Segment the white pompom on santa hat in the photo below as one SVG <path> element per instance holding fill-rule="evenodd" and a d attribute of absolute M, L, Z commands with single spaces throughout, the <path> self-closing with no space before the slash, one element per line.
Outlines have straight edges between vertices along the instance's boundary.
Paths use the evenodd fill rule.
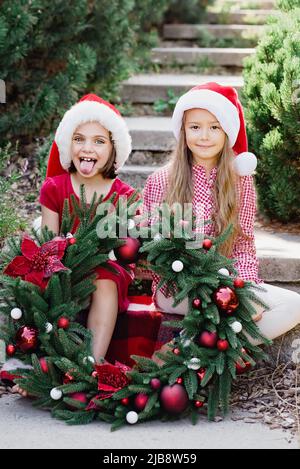
<path fill-rule="evenodd" d="M 237 174 L 241 176 L 251 175 L 255 171 L 257 164 L 256 156 L 252 153 L 248 152 L 248 146 L 243 109 L 238 97 L 237 91 L 232 87 L 228 86 L 224 86 L 214 82 L 210 82 L 196 86 L 180 97 L 175 107 L 172 118 L 172 126 L 174 135 L 177 140 L 179 139 L 182 122 L 185 111 L 196 108 L 205 109 L 212 113 L 217 119 L 228 137 L 229 143 L 235 154 L 234 164 L 234 168 Z"/>
<path fill-rule="evenodd" d="M 131 138 L 125 121 L 118 110 L 110 103 L 95 94 L 87 94 L 81 98 L 79 102 L 72 106 L 64 115 L 56 131 L 55 138 L 50 151 L 47 169 L 47 176 L 52 177 L 64 173 L 70 167 L 72 159 L 71 154 L 71 143 L 73 134 L 78 126 L 85 123 L 94 121 L 98 122 L 112 134 L 112 138 L 116 153 L 115 170 L 121 169 L 131 152 Z"/>

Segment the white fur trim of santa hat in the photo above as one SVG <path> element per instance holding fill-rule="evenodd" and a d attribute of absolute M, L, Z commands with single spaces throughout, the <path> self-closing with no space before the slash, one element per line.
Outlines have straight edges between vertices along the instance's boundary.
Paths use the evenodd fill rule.
<path fill-rule="evenodd" d="M 233 147 L 236 141 L 240 127 L 239 113 L 236 107 L 231 101 L 221 94 L 207 89 L 192 89 L 180 97 L 176 104 L 172 118 L 172 129 L 177 141 L 179 137 L 182 124 L 183 115 L 186 110 L 197 108 L 203 108 L 215 115 L 228 137 L 230 146 Z"/>
<path fill-rule="evenodd" d="M 73 134 L 77 127 L 83 123 L 95 121 L 100 123 L 104 127 L 111 132 L 116 152 L 116 169 L 121 168 L 131 153 L 131 138 L 125 120 L 112 109 L 106 105 L 95 101 L 85 100 L 77 103 L 66 112 L 57 129 L 55 136 L 55 141 L 59 150 L 60 162 L 65 171 L 71 166 L 71 144 Z"/>

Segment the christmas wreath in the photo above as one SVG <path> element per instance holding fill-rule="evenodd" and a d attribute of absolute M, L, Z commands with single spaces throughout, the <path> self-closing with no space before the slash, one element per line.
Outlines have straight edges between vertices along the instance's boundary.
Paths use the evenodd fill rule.
<path fill-rule="evenodd" d="M 173 236 L 179 220 L 171 213 L 168 237 L 161 236 L 162 211 L 159 212 L 155 236 L 132 240 L 128 223 L 128 236 L 125 240 L 114 237 L 98 238 L 97 224 L 104 221 L 105 215 L 96 211 L 100 200 L 87 204 L 82 186 L 80 203 L 72 198 L 71 208 L 66 200 L 60 236 L 56 236 L 45 227 L 39 235 L 35 230 L 19 239 L 11 238 L 2 260 L 6 263 L 1 280 L 1 313 L 7 318 L 0 337 L 6 342 L 6 355 L 22 360 L 26 368 L 15 370 L 15 381 L 34 398 L 33 405 L 51 410 L 53 416 L 64 420 L 69 424 L 84 424 L 96 419 L 111 423 L 113 430 L 127 423 L 132 424 L 155 418 L 166 419 L 191 415 L 193 423 L 197 421 L 200 408 L 207 409 L 208 418 L 213 419 L 219 407 L 224 414 L 228 411 L 232 381 L 240 374 L 254 366 L 257 359 L 264 355 L 261 349 L 251 343 L 250 338 L 259 339 L 267 345 L 270 341 L 262 337 L 252 317 L 255 313 L 254 303 L 267 307 L 255 294 L 261 287 L 238 278 L 232 260 L 221 255 L 218 249 L 228 235 L 204 239 L 199 246 L 190 248 L 194 238 L 189 234 Z M 167 287 L 175 299 L 175 306 L 187 297 L 189 305 L 188 314 L 181 320 L 163 323 L 177 333 L 164 352 L 156 352 L 161 364 L 147 357 L 133 355 L 134 365 L 130 367 L 120 362 L 95 364 L 91 351 L 91 333 L 77 321 L 78 314 L 89 306 L 90 296 L 94 289 L 94 268 L 101 265 L 108 267 L 107 262 L 115 256 L 121 262 L 133 262 L 138 251 L 143 261 L 147 260 L 147 267 L 161 277 L 159 287 Z M 81 221 L 74 236 L 70 233 L 76 215 Z M 137 204 L 135 193 L 128 202 L 132 214 Z M 118 227 L 125 216 L 120 217 L 118 203 L 116 209 Z M 109 231 L 111 217 L 105 218 Z M 125 243 L 127 255 L 121 252 Z"/>

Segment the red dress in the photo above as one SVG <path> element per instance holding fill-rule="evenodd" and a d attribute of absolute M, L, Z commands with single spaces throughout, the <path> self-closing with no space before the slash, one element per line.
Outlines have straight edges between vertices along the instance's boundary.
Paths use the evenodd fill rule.
<path fill-rule="evenodd" d="M 75 192 L 72 183 L 70 173 L 66 173 L 61 175 L 46 178 L 41 187 L 39 200 L 40 204 L 59 214 L 59 225 L 61 225 L 64 200 L 68 198 L 71 203 L 71 197 L 72 193 L 78 201 L 79 199 Z M 129 303 L 127 295 L 129 284 L 133 281 L 134 277 L 133 271 L 129 272 L 117 262 L 113 261 L 108 261 L 108 263 L 114 266 L 118 273 L 111 272 L 103 267 L 95 268 L 99 279 L 107 279 L 112 280 L 116 283 L 118 290 L 118 299 L 119 313 L 127 310 Z M 133 188 L 122 181 L 118 178 L 116 178 L 113 183 L 110 190 L 103 200 L 104 203 L 114 193 L 118 194 L 114 203 L 115 204 L 120 196 L 130 197 L 134 191 Z M 79 220 L 76 218 L 72 231 L 74 234 L 79 224 Z"/>

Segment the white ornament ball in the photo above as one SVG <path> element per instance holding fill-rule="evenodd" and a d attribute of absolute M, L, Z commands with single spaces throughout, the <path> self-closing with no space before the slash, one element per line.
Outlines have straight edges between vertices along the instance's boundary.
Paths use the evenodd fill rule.
<path fill-rule="evenodd" d="M 254 172 L 256 168 L 257 164 L 257 159 L 255 155 L 253 153 L 249 152 L 242 152 L 244 153 L 240 153 L 234 160 L 234 164 L 233 162 L 235 172 L 240 176 L 245 176 L 252 175 Z"/>
<path fill-rule="evenodd" d="M 135 227 L 135 223 L 133 219 L 129 219 L 128 222 L 128 229 L 130 230 L 134 228 Z"/>
<path fill-rule="evenodd" d="M 17 320 L 21 318 L 23 313 L 22 314 L 22 310 L 19 308 L 14 308 L 12 309 L 10 314 L 13 319 Z"/>
<path fill-rule="evenodd" d="M 135 411 L 131 411 L 126 414 L 126 419 L 129 424 L 133 424 L 137 423 L 138 419 L 138 415 Z"/>
<path fill-rule="evenodd" d="M 182 271 L 184 266 L 182 262 L 179 260 L 177 260 L 172 263 L 172 270 L 176 272 L 180 272 Z"/>
<path fill-rule="evenodd" d="M 159 241 L 163 239 L 162 235 L 159 233 L 157 233 L 155 234 L 153 239 L 156 241 Z"/>
<path fill-rule="evenodd" d="M 46 333 L 50 333 L 53 329 L 53 325 L 49 322 L 47 322 L 45 326 Z"/>
<path fill-rule="evenodd" d="M 222 268 L 218 270 L 218 273 L 224 275 L 224 276 L 228 276 L 230 275 L 229 271 L 225 268 Z"/>
<path fill-rule="evenodd" d="M 235 333 L 237 333 L 241 332 L 242 328 L 242 324 L 238 321 L 234 321 L 230 326 Z"/>
<path fill-rule="evenodd" d="M 190 369 L 194 370 L 198 370 L 201 366 L 201 360 L 195 357 L 193 359 L 192 357 L 188 363 L 187 367 Z"/>
<path fill-rule="evenodd" d="M 53 388 L 50 392 L 50 396 L 53 400 L 57 400 L 61 399 L 62 395 L 63 395 L 62 391 L 56 388 Z"/>
<path fill-rule="evenodd" d="M 108 254 L 109 259 L 112 261 L 116 261 L 117 259 L 113 250 L 111 250 Z"/>

